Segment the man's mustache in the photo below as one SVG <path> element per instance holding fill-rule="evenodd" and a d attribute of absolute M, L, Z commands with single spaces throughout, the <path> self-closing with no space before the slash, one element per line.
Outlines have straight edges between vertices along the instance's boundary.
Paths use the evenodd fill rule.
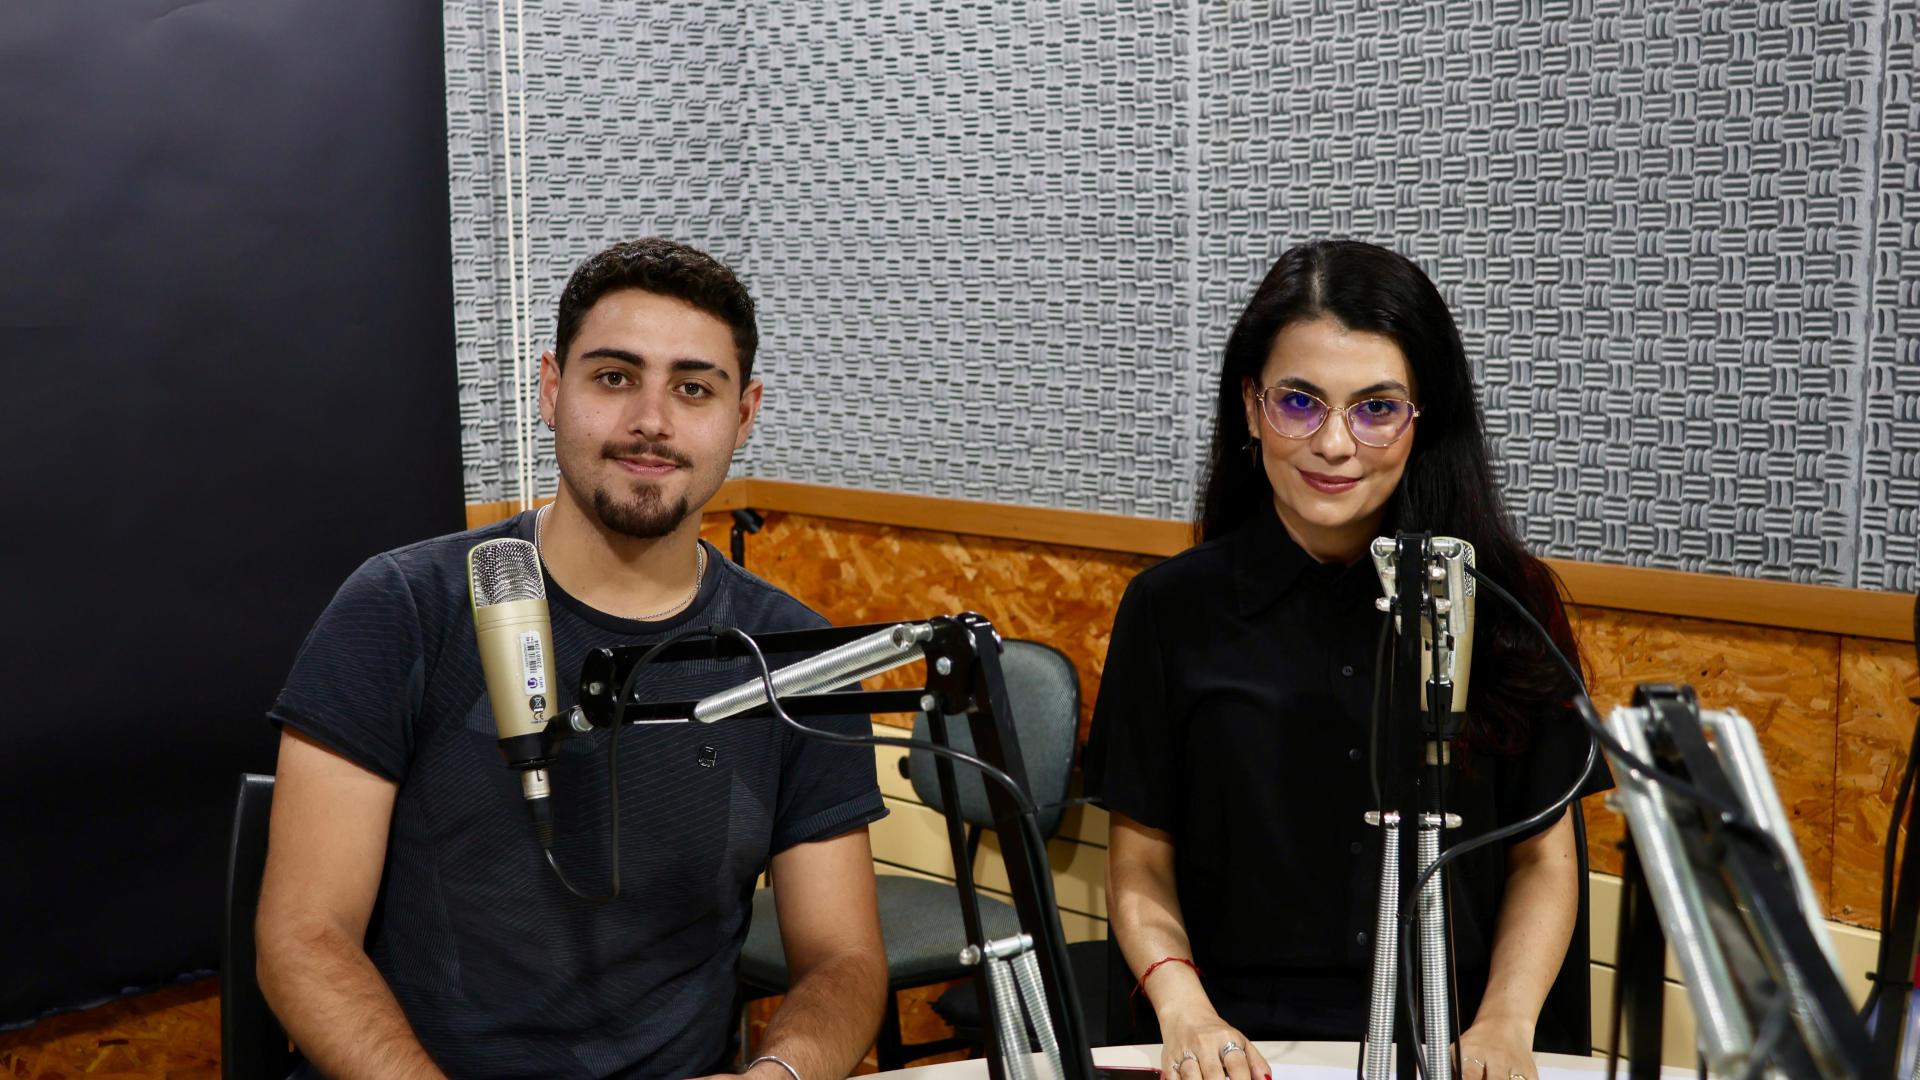
<path fill-rule="evenodd" d="M 619 445 L 609 444 L 603 451 L 603 456 L 610 458 L 629 458 L 645 456 L 652 456 L 670 462 L 679 467 L 691 467 L 693 463 L 690 458 L 667 443 L 647 441 L 641 441 L 632 443 Z"/>

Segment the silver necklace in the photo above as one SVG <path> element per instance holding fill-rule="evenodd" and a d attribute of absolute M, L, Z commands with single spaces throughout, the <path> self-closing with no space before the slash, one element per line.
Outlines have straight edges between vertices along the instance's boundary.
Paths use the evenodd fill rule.
<path fill-rule="evenodd" d="M 705 545 L 696 539 L 696 574 L 693 588 L 686 597 L 672 605 L 657 612 L 633 617 L 635 621 L 656 621 L 671 615 L 689 606 L 697 597 L 703 582 L 706 564 Z M 536 551 L 544 566 L 544 525 L 552 505 L 550 503 L 536 511 Z"/>

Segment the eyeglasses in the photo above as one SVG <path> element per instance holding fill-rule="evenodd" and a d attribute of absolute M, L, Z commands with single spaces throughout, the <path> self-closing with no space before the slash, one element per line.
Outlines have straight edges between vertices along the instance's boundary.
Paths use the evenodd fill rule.
<path fill-rule="evenodd" d="M 1309 438 L 1319 431 L 1334 410 L 1329 404 L 1313 394 L 1292 387 L 1265 387 L 1256 396 L 1267 426 L 1280 436 L 1293 439 Z M 1354 403 L 1341 410 L 1353 439 L 1360 444 L 1377 448 L 1390 446 L 1402 438 L 1420 412 L 1410 401 L 1389 397 L 1373 397 Z"/>

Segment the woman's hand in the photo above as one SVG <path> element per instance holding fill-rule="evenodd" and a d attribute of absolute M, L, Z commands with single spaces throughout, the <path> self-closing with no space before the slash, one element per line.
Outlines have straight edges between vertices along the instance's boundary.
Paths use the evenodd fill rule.
<path fill-rule="evenodd" d="M 1267 1061 L 1242 1033 L 1229 1025 L 1210 1009 L 1197 1008 L 1190 1012 L 1168 1010 L 1159 1017 L 1163 1037 L 1162 1074 L 1173 1080 L 1270 1080 L 1270 1067 Z"/>
<path fill-rule="evenodd" d="M 1538 1080 L 1539 1073 L 1531 1052 L 1534 1031 L 1531 1025 L 1518 1021 L 1484 1020 L 1475 1022 L 1460 1038 L 1460 1054 L 1463 1080 Z"/>

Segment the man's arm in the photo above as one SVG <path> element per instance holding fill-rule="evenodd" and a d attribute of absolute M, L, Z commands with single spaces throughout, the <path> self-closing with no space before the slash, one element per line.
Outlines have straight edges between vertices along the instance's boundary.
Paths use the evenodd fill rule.
<path fill-rule="evenodd" d="M 382 872 L 397 785 L 331 752 L 290 727 L 282 730 L 270 827 L 269 851 L 256 921 L 257 973 L 266 999 L 301 1052 L 324 1075 L 341 1079 L 378 1076 L 416 1080 L 442 1076 L 414 1035 L 393 994 L 364 951 L 365 934 Z"/>
<path fill-rule="evenodd" d="M 828 840 L 795 845 L 773 856 L 771 870 L 779 927 L 790 974 L 788 991 L 766 1030 L 759 1053 L 778 1056 L 793 1066 L 802 1080 L 836 1080 L 848 1076 L 872 1044 L 882 1019 L 888 982 L 868 832 L 864 827 Z M 791 1080 L 784 1069 L 768 1062 L 746 1074 L 764 1080 Z"/>

